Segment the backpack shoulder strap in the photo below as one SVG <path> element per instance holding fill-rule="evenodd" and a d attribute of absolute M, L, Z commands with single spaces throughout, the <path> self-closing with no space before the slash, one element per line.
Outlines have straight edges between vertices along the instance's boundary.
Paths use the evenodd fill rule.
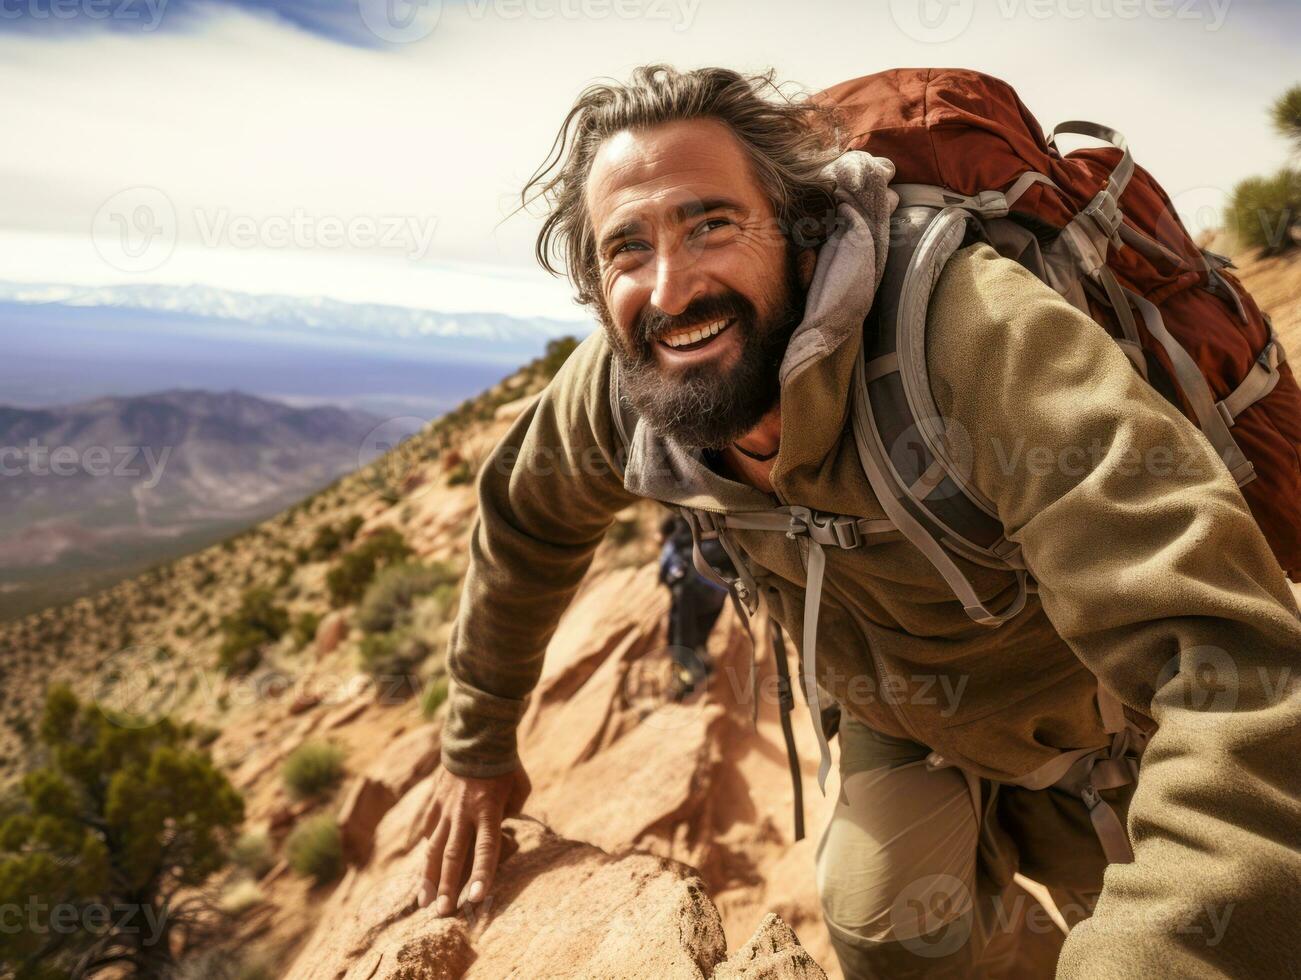
<path fill-rule="evenodd" d="M 976 219 L 963 208 L 918 206 L 898 208 L 892 219 L 891 246 L 884 277 L 864 335 L 864 355 L 855 366 L 852 403 L 853 432 L 862 464 L 875 494 L 893 523 L 934 564 L 974 621 L 996 627 L 1019 613 L 1024 606 L 1029 585 L 1019 547 L 1007 540 L 993 505 L 969 482 L 956 430 L 942 418 L 931 393 L 925 357 L 926 318 L 932 290 L 947 260 L 965 243 L 982 235 Z M 1011 571 L 1017 578 L 1017 595 L 1003 610 L 989 610 L 953 558 L 954 554 L 982 565 Z"/>

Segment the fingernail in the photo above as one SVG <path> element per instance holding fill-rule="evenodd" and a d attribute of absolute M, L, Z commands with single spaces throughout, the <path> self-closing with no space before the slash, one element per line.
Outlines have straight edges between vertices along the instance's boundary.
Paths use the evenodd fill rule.
<path fill-rule="evenodd" d="M 484 889 L 482 882 L 476 880 L 471 885 L 468 894 L 468 899 L 473 902 L 478 902 L 482 897 Z"/>
<path fill-rule="evenodd" d="M 441 917 L 447 916 L 451 914 L 453 910 L 452 906 L 453 904 L 450 895 L 439 895 L 436 907 L 436 914 Z"/>
<path fill-rule="evenodd" d="M 429 888 L 425 885 L 421 885 L 418 891 L 417 904 L 420 909 L 426 908 L 429 903 L 430 898 L 429 893 Z"/>

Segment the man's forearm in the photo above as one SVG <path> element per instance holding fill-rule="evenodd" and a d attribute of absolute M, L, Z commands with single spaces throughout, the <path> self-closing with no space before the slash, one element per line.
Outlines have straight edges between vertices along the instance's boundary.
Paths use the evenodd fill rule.
<path fill-rule="evenodd" d="M 481 777 L 500 775 L 517 767 L 516 731 L 541 671 L 546 646 L 577 590 L 614 515 L 637 498 L 625 491 L 602 386 L 608 383 L 608 352 L 598 334 L 581 344 L 541 396 L 520 415 L 485 463 L 475 483 L 480 507 L 469 541 L 469 562 L 457 619 L 448 648 L 449 702 L 442 743 L 443 764 L 456 775 Z"/>

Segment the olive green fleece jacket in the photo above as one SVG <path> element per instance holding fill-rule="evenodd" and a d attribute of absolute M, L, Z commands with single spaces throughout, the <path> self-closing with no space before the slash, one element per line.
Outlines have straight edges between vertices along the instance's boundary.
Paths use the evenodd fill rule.
<path fill-rule="evenodd" d="M 827 549 L 817 655 L 819 683 L 848 712 L 878 731 L 914 739 L 983 777 L 1010 780 L 1032 771 L 1064 749 L 1107 744 L 1095 702 L 1096 676 L 1152 734 L 1127 817 L 1136 861 L 1108 868 L 1096 914 L 1069 936 L 1058 969 L 1062 977 L 1283 976 L 1301 956 L 1301 705 L 1295 675 L 1301 656 L 1301 622 L 1289 587 L 1232 479 L 1201 434 L 1138 376 L 1106 332 L 1026 271 L 982 244 L 956 252 L 939 277 L 928 316 L 927 358 L 937 405 L 970 437 L 974 484 L 993 502 L 1039 584 L 1022 614 L 995 631 L 972 622 L 931 564 L 895 530 L 871 536 L 856 550 Z M 450 702 L 441 753 L 449 771 L 487 777 L 516 768 L 515 730 L 541 669 L 544 650 L 615 514 L 642 495 L 726 513 L 797 503 L 822 511 L 884 520 L 859 461 L 847 417 L 851 372 L 862 345 L 861 326 L 781 382 L 781 447 L 770 476 L 775 497 L 720 475 L 638 422 L 625 460 L 607 397 L 612 353 L 600 330 L 585 339 L 536 402 L 518 417 L 478 477 L 479 505 L 463 599 L 449 650 Z M 1096 849 L 1086 817 L 1030 802 L 1001 815 L 1015 828 L 1021 871 L 1049 884 L 1088 886 Z M 808 540 L 772 532 L 733 530 L 778 621 L 800 643 Z M 961 562 L 988 606 L 998 608 L 1014 593 L 1009 575 Z"/>

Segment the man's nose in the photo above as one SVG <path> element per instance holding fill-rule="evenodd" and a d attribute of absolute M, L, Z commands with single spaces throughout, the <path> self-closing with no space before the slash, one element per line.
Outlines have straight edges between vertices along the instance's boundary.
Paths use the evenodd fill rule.
<path fill-rule="evenodd" d="M 662 251 L 657 255 L 655 283 L 650 302 L 667 316 L 679 316 L 688 308 L 693 300 L 705 294 L 705 279 L 700 267 L 698 250 L 682 245 L 670 251 Z"/>

